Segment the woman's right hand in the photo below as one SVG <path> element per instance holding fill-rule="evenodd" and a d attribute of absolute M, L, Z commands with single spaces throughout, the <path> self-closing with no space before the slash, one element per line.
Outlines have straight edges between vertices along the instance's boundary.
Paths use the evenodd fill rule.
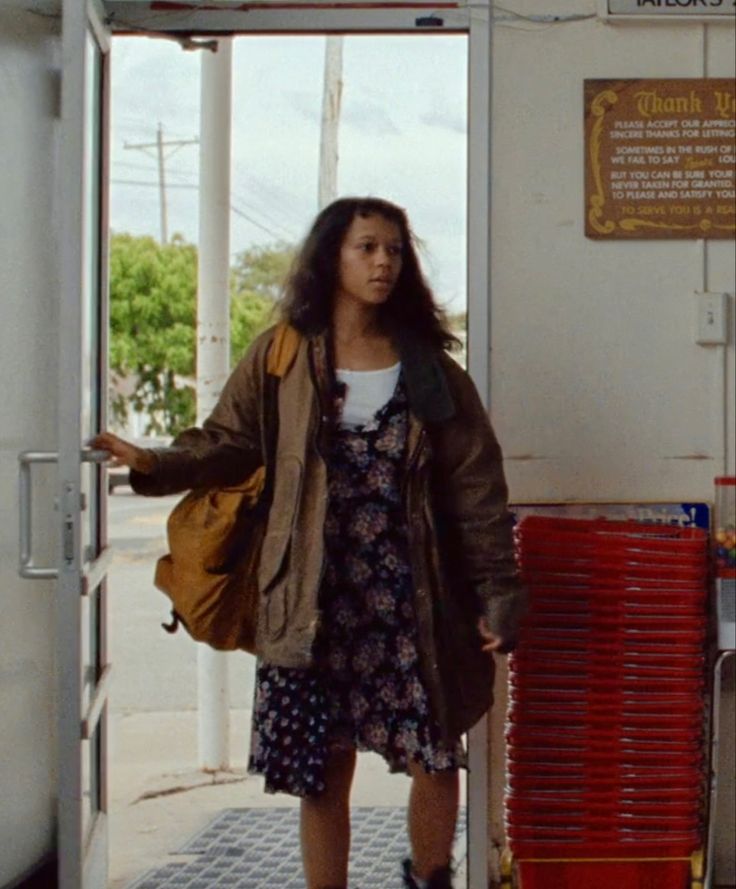
<path fill-rule="evenodd" d="M 89 447 L 109 452 L 111 466 L 127 466 L 131 469 L 144 474 L 152 473 L 156 464 L 155 456 L 149 451 L 136 446 L 107 431 L 103 431 L 89 441 Z"/>

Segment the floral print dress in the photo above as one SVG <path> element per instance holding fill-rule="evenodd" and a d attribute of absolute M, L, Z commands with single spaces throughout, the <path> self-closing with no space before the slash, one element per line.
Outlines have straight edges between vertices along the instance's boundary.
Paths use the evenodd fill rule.
<path fill-rule="evenodd" d="M 325 527 L 325 573 L 320 595 L 321 622 L 314 650 L 314 666 L 304 669 L 259 665 L 257 672 L 249 771 L 264 775 L 266 791 L 306 796 L 319 794 L 325 787 L 324 769 L 329 750 L 351 748 L 376 752 L 386 760 L 391 771 L 407 771 L 408 762 L 417 761 L 428 772 L 454 770 L 465 763 L 462 745 L 444 748 L 430 710 L 428 696 L 420 675 L 406 517 L 401 492 L 408 428 L 408 405 L 401 376 L 392 397 L 367 425 L 353 429 L 338 426 L 334 433 L 328 461 L 329 506 Z"/>

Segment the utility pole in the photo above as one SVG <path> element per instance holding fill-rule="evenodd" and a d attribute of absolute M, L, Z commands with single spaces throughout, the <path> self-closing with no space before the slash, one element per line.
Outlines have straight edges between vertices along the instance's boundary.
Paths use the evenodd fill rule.
<path fill-rule="evenodd" d="M 185 145 L 198 143 L 199 139 L 165 141 L 163 135 L 163 129 L 160 122 L 157 129 L 157 137 L 155 142 L 130 144 L 125 142 L 123 147 L 127 150 L 140 150 L 152 157 L 151 150 L 155 150 L 158 164 L 160 211 L 160 240 L 163 245 L 168 244 L 168 228 L 165 171 L 165 160 Z M 172 149 L 169 153 L 165 154 L 167 147 Z"/>
<path fill-rule="evenodd" d="M 158 160 L 159 182 L 160 217 L 161 233 L 161 242 L 163 246 L 168 243 L 168 220 L 166 196 L 165 171 L 164 146 L 162 125 L 159 121 L 157 132 L 157 150 Z"/>
<path fill-rule="evenodd" d="M 320 140 L 320 150 L 318 192 L 318 203 L 320 210 L 337 198 L 338 135 L 342 90 L 342 66 L 344 37 L 330 35 L 326 37 L 325 51 L 324 78 Z"/>

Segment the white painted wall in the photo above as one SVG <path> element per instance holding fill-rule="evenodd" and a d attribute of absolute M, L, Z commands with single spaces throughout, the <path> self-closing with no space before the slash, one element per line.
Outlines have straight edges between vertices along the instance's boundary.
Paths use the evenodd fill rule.
<path fill-rule="evenodd" d="M 701 76 L 704 69 L 701 25 L 610 26 L 595 20 L 535 31 L 497 28 L 495 54 L 493 195 L 494 199 L 492 376 L 495 423 L 505 449 L 515 499 L 712 499 L 712 477 L 724 473 L 722 404 L 714 401 L 723 372 L 720 350 L 694 344 L 694 291 L 708 287 L 733 292 L 733 242 L 659 241 L 600 242 L 583 237 L 583 82 L 584 78 Z M 719 40 L 710 40 L 709 74 L 727 76 L 733 72 L 733 41 L 722 40 L 727 28 L 720 26 Z M 593 3 L 563 4 L 589 10 Z"/>
<path fill-rule="evenodd" d="M 17 454 L 26 449 L 55 450 L 55 420 L 58 268 L 54 227 L 54 163 L 56 147 L 56 108 L 57 22 L 21 10 L 22 0 L 4 0 L 0 7 L 0 287 L 2 318 L 0 376 L 3 381 L 0 403 L 0 501 L 3 519 L 0 523 L 0 786 L 0 887 L 9 884 L 52 850 L 54 838 L 55 753 L 53 735 L 53 587 L 51 582 L 21 580 L 17 575 L 18 549 Z M 53 558 L 43 541 L 52 535 L 53 472 L 38 473 L 35 526 L 38 558 Z"/>
<path fill-rule="evenodd" d="M 583 80 L 589 78 L 729 77 L 734 75 L 734 30 L 731 25 L 665 24 L 610 25 L 595 19 L 542 27 L 525 21 L 496 25 L 493 40 L 493 188 L 491 388 L 493 423 L 505 450 L 507 473 L 513 500 L 713 500 L 713 476 L 734 472 L 734 345 L 732 336 L 725 366 L 723 349 L 695 345 L 695 290 L 729 291 L 733 318 L 734 241 L 592 241 L 584 236 Z M 596 8 L 595 0 L 504 0 L 503 7 L 524 14 L 592 14 Z M 733 882 L 733 810 L 719 813 L 721 880 Z M 494 741 L 499 749 L 502 714 L 494 714 Z M 724 746 L 733 755 L 733 727 Z M 733 701 L 733 673 L 728 696 Z"/>

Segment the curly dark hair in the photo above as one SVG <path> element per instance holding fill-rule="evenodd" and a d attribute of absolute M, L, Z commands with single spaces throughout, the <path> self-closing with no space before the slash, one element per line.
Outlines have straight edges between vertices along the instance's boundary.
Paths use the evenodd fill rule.
<path fill-rule="evenodd" d="M 306 335 L 328 328 L 331 320 L 334 294 L 336 289 L 340 252 L 346 232 L 356 217 L 380 216 L 396 225 L 400 229 L 402 245 L 402 266 L 396 285 L 389 298 L 379 309 L 379 316 L 386 328 L 409 332 L 440 349 L 455 347 L 460 341 L 450 330 L 445 313 L 438 305 L 421 269 L 415 246 L 416 242 L 405 211 L 391 202 L 376 197 L 350 197 L 336 200 L 318 214 L 293 263 L 285 284 L 280 306 L 282 318 Z"/>

